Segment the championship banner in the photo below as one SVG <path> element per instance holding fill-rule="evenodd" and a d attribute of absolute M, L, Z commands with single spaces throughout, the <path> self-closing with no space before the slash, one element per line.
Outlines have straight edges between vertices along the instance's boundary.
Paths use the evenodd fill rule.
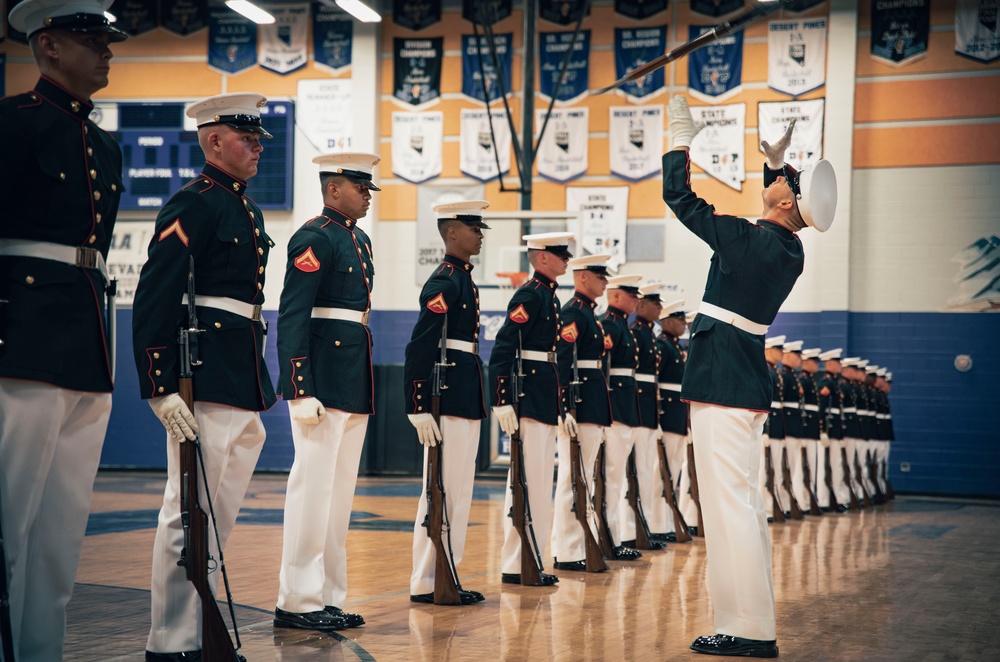
<path fill-rule="evenodd" d="M 659 27 L 627 28 L 615 28 L 614 36 L 616 79 L 622 78 L 630 72 L 664 54 L 667 43 L 667 25 Z M 648 97 L 664 92 L 664 67 L 659 69 L 636 80 L 624 84 L 617 90 L 634 103 L 641 103 Z"/>
<path fill-rule="evenodd" d="M 115 0 L 109 10 L 117 19 L 115 27 L 121 29 L 133 37 L 137 36 L 155 29 L 158 25 L 158 0 Z"/>
<path fill-rule="evenodd" d="M 793 118 L 797 120 L 785 158 L 785 162 L 800 171 L 804 168 L 813 165 L 823 157 L 823 133 L 825 98 L 815 100 L 780 102 L 758 102 L 758 141 L 766 141 L 772 145 L 781 138 Z"/>
<path fill-rule="evenodd" d="M 871 4 L 871 46 L 870 51 L 872 59 L 893 67 L 901 67 L 912 63 L 926 56 L 929 35 L 930 17 L 929 12 L 930 0 L 874 0 Z"/>
<path fill-rule="evenodd" d="M 354 111 L 352 107 L 353 85 L 351 78 L 335 79 L 298 80 L 296 103 L 297 114 L 296 124 L 315 148 L 322 153 L 333 151 L 351 151 L 352 147 L 353 123 Z"/>
<path fill-rule="evenodd" d="M 261 67 L 279 74 L 285 75 L 304 67 L 307 61 L 307 48 L 310 12 L 308 3 L 296 3 L 269 6 L 268 10 L 276 20 L 273 24 L 260 25 L 260 48 L 259 59 Z"/>
<path fill-rule="evenodd" d="M 668 4 L 668 0 L 614 0 L 614 11 L 619 14 L 630 18 L 639 20 L 647 18 L 666 10 Z"/>
<path fill-rule="evenodd" d="M 588 94 L 589 74 L 590 30 L 581 30 L 574 41 L 574 32 L 539 32 L 540 49 L 539 54 L 539 90 L 542 97 L 550 100 L 554 95 L 557 101 L 574 104 Z M 572 43 L 572 53 L 561 86 L 558 85 L 562 59 Z M 558 86 L 559 92 L 555 95 Z"/>
<path fill-rule="evenodd" d="M 480 25 L 492 25 L 497 22 L 505 19 L 511 15 L 512 7 L 512 0 L 462 0 L 462 18 Z"/>
<path fill-rule="evenodd" d="M 394 23 L 409 30 L 418 31 L 440 22 L 441 18 L 441 0 L 393 0 L 392 9 Z"/>
<path fill-rule="evenodd" d="M 443 115 L 440 110 L 430 112 L 392 112 L 392 172 L 399 178 L 413 184 L 419 184 L 439 176 L 442 171 Z"/>
<path fill-rule="evenodd" d="M 418 287 L 422 287 L 444 259 L 446 250 L 438 230 L 437 216 L 433 209 L 436 205 L 473 200 L 485 199 L 485 187 L 481 184 L 462 184 L 442 186 L 436 185 L 420 187 L 417 192 L 415 283 Z M 470 256 L 469 262 L 479 268 L 484 262 L 484 255 Z"/>
<path fill-rule="evenodd" d="M 108 252 L 106 262 L 109 277 L 117 279 L 117 288 L 115 299 L 118 306 L 132 306 L 140 274 L 148 255 L 147 250 L 151 239 L 155 234 L 155 221 L 140 221 L 116 222 L 113 240 Z"/>
<path fill-rule="evenodd" d="M 327 7 L 318 3 L 312 3 L 312 22 L 314 63 L 318 68 L 330 71 L 334 74 L 339 74 L 351 66 L 353 41 L 353 17 L 338 8 Z"/>
<path fill-rule="evenodd" d="M 773 21 L 768 24 L 768 86 L 775 90 L 796 97 L 821 87 L 825 84 L 827 19 L 823 18 L 790 21 Z"/>
<path fill-rule="evenodd" d="M 743 30 L 725 36 L 710 44 L 691 53 L 688 57 L 689 90 L 692 96 L 707 103 L 718 103 L 741 92 L 742 82 L 743 44 Z M 689 41 L 712 29 L 714 26 L 693 26 L 689 27 Z"/>
<path fill-rule="evenodd" d="M 998 31 L 998 0 L 958 0 L 956 7 L 955 22 L 956 54 L 967 58 L 986 63 L 992 62 L 1000 57 L 1000 31 Z"/>
<path fill-rule="evenodd" d="M 746 103 L 709 107 L 695 107 L 691 108 L 693 118 L 696 123 L 702 123 L 706 126 L 695 137 L 690 147 L 690 160 L 704 170 L 711 176 L 737 191 L 742 191 L 742 182 L 746 180 L 745 148 Z"/>
<path fill-rule="evenodd" d="M 499 158 L 501 172 L 506 175 L 510 170 L 511 134 L 506 112 L 502 110 L 491 110 L 493 133 L 496 138 L 496 153 L 494 149 L 490 128 L 490 120 L 485 109 L 462 109 L 461 114 L 460 143 L 460 167 L 462 174 L 485 183 L 498 177 L 497 162 L 497 154 Z"/>
<path fill-rule="evenodd" d="M 644 106 L 610 107 L 609 148 L 610 170 L 612 174 L 626 180 L 636 182 L 660 174 L 664 131 L 663 106 Z"/>
<path fill-rule="evenodd" d="M 582 249 L 581 255 L 606 253 L 612 256 L 608 261 L 609 268 L 615 272 L 626 260 L 626 234 L 628 211 L 629 186 L 618 187 L 566 187 L 566 211 L 578 211 L 580 215 L 579 225 L 576 229 L 577 246 Z"/>
<path fill-rule="evenodd" d="M 174 0 L 160 2 L 159 13 L 159 24 L 165 29 L 178 35 L 185 37 L 208 26 L 208 13 L 207 0 Z"/>
<path fill-rule="evenodd" d="M 417 107 L 431 104 L 439 99 L 443 54 L 443 37 L 422 39 L 394 38 L 394 52 L 393 97 L 406 104 Z"/>
<path fill-rule="evenodd" d="M 539 16 L 541 19 L 561 25 L 566 25 L 575 24 L 579 19 L 587 4 L 585 0 L 538 0 Z M 589 8 L 586 16 L 590 15 Z"/>
<path fill-rule="evenodd" d="M 556 182 L 564 183 L 583 175 L 588 168 L 589 114 L 587 107 L 571 109 L 553 109 L 544 135 L 536 150 L 536 162 L 539 175 Z M 537 110 L 535 123 L 536 131 L 540 131 L 545 118 L 546 110 Z"/>
<path fill-rule="evenodd" d="M 213 6 L 209 11 L 208 66 L 224 74 L 234 75 L 253 67 L 257 64 L 257 24 L 224 6 Z"/>
<path fill-rule="evenodd" d="M 485 101 L 487 94 L 490 102 L 500 99 L 501 91 L 486 35 L 480 35 L 478 49 L 476 45 L 475 35 L 462 35 L 462 94 L 477 101 Z M 511 79 L 513 46 L 512 33 L 494 34 L 494 42 L 497 58 L 500 63 L 503 87 L 509 94 L 511 90 Z M 486 94 L 484 96 L 482 76 L 484 71 L 486 78 L 485 84 Z"/>
<path fill-rule="evenodd" d="M 741 9 L 745 6 L 745 0 L 690 0 L 690 8 L 692 12 L 714 18 L 718 18 Z"/>

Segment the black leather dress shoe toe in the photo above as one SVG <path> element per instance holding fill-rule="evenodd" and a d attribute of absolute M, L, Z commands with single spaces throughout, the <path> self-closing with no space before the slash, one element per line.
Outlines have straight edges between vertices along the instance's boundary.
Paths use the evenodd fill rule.
<path fill-rule="evenodd" d="M 558 583 L 559 579 L 554 575 L 544 573 L 540 573 L 540 578 L 541 580 L 539 584 L 530 584 L 528 585 L 545 586 L 550 586 Z M 511 584 L 521 584 L 521 573 L 502 573 L 502 583 Z"/>
<path fill-rule="evenodd" d="M 365 624 L 364 618 L 358 614 L 344 612 L 341 608 L 333 606 L 325 606 L 325 612 L 334 616 L 340 617 L 345 620 L 345 628 L 354 628 L 362 626 Z M 340 630 L 344 628 L 336 628 Z"/>
<path fill-rule="evenodd" d="M 556 560 L 553 565 L 556 570 L 575 571 L 586 572 L 586 565 L 585 561 L 560 562 Z"/>
<path fill-rule="evenodd" d="M 633 561 L 642 557 L 642 553 L 634 549 L 630 549 L 624 546 L 619 546 L 614 551 L 613 560 L 626 561 Z"/>
<path fill-rule="evenodd" d="M 672 532 L 667 533 L 654 533 L 650 535 L 651 540 L 664 543 L 669 543 L 677 541 L 676 533 Z"/>
<path fill-rule="evenodd" d="M 737 656 L 759 658 L 778 658 L 778 648 L 775 640 L 756 640 L 720 634 L 698 637 L 691 645 L 691 649 L 699 653 L 724 656 Z"/>
<path fill-rule="evenodd" d="M 477 603 L 485 599 L 479 592 L 460 590 L 458 591 L 461 605 L 469 605 Z M 426 593 L 424 594 L 410 594 L 410 601 L 414 603 L 429 604 L 434 604 L 434 593 Z"/>
<path fill-rule="evenodd" d="M 463 596 L 463 604 L 465 604 L 464 600 L 466 595 L 472 599 L 472 603 L 476 603 L 481 602 L 485 600 L 485 596 L 481 593 L 477 591 L 465 589 L 459 589 L 460 594 Z"/>
<path fill-rule="evenodd" d="M 844 505 L 840 504 L 836 504 L 834 508 L 834 510 L 838 513 L 842 513 L 847 511 L 848 507 Z"/>
<path fill-rule="evenodd" d="M 202 658 L 200 650 L 185 652 L 163 653 L 152 652 L 147 650 L 145 653 L 145 662 L 200 662 Z"/>
<path fill-rule="evenodd" d="M 698 536 L 698 527 L 696 526 L 689 526 L 688 529 L 690 535 L 693 536 Z"/>
<path fill-rule="evenodd" d="M 291 612 L 276 608 L 273 623 L 274 627 L 283 628 L 292 628 L 323 631 L 341 629 L 347 626 L 345 619 L 325 611 L 319 611 L 304 613 Z"/>

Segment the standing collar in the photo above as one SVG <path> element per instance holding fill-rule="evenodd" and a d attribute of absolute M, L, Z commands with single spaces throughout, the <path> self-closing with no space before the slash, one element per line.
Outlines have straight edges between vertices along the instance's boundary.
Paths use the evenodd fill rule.
<path fill-rule="evenodd" d="M 93 104 L 88 100 L 79 99 L 50 79 L 42 75 L 36 84 L 34 92 L 57 107 L 64 112 L 83 122 L 87 120 L 93 108 Z"/>
<path fill-rule="evenodd" d="M 470 274 L 474 267 L 471 263 L 449 253 L 446 253 L 443 259 L 444 262 L 454 266 L 462 268 L 466 272 Z"/>
<path fill-rule="evenodd" d="M 535 269 L 532 279 L 546 286 L 549 290 L 554 292 L 557 287 L 557 283 L 546 275 Z"/>
<path fill-rule="evenodd" d="M 574 291 L 574 297 L 582 302 L 587 305 L 590 309 L 594 309 L 596 307 L 596 303 L 586 295 L 578 291 Z"/>
<path fill-rule="evenodd" d="M 330 219 L 338 225 L 346 229 L 351 230 L 359 223 L 356 220 L 349 217 L 335 208 L 325 204 L 322 215 Z"/>
<path fill-rule="evenodd" d="M 246 182 L 233 176 L 214 163 L 207 161 L 206 162 L 201 173 L 227 190 L 239 196 L 243 195 L 248 187 Z"/>
<path fill-rule="evenodd" d="M 624 319 L 627 317 L 623 311 L 613 306 L 608 305 L 607 312 L 609 315 L 616 316 L 620 317 Z"/>
<path fill-rule="evenodd" d="M 757 225 L 763 229 L 773 232 L 786 239 L 794 237 L 797 238 L 797 233 L 787 229 L 774 221 L 767 219 L 759 219 Z"/>
<path fill-rule="evenodd" d="M 634 320 L 634 325 L 635 325 L 650 329 L 653 327 L 653 322 L 646 320 L 642 318 L 637 315 Z"/>

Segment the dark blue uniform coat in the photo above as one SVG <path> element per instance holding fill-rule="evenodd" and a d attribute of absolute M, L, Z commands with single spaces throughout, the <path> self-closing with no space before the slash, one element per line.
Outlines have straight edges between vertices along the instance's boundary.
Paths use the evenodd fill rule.
<path fill-rule="evenodd" d="M 655 382 L 636 382 L 637 395 L 639 406 L 640 426 L 649 429 L 656 429 L 659 425 L 659 395 L 656 377 L 660 361 L 660 351 L 655 339 L 653 328 L 654 323 L 636 317 L 631 329 L 636 342 L 638 361 L 637 373 L 641 373 L 653 376 Z"/>
<path fill-rule="evenodd" d="M 614 307 L 609 307 L 601 320 L 605 333 L 604 342 L 606 350 L 605 359 L 607 367 L 636 370 L 638 363 L 638 350 L 634 336 L 622 311 Z M 634 377 L 616 375 L 609 377 L 609 382 L 613 421 L 632 427 L 640 427 L 640 420 L 638 394 Z"/>
<path fill-rule="evenodd" d="M 863 432 L 860 418 L 856 411 L 859 406 L 855 384 L 847 379 L 841 378 L 839 384 L 843 408 L 848 409 L 854 409 L 854 411 L 844 411 L 844 438 L 863 439 Z"/>
<path fill-rule="evenodd" d="M 826 373 L 818 385 L 818 396 L 820 411 L 820 417 L 821 430 L 826 433 L 831 440 L 839 440 L 844 438 L 844 418 L 842 397 L 839 382 L 843 380 L 839 376 Z"/>
<path fill-rule="evenodd" d="M 783 380 L 775 365 L 769 363 L 768 368 L 772 385 L 772 406 L 770 407 L 767 421 L 765 425 L 765 433 L 771 439 L 785 439 L 785 434 L 783 412 L 782 408 L 773 405 L 782 402 L 783 396 Z"/>
<path fill-rule="evenodd" d="M 607 385 L 603 371 L 599 368 L 582 368 L 578 370 L 580 382 L 578 394 L 581 400 L 578 404 L 570 401 L 570 384 L 573 379 L 573 346 L 577 346 L 577 361 L 601 360 L 605 352 L 603 330 L 594 313 L 595 302 L 580 292 L 576 293 L 562 309 L 560 317 L 561 327 L 557 343 L 557 353 L 563 410 L 576 409 L 576 422 L 607 427 L 611 425 L 611 408 Z"/>
<path fill-rule="evenodd" d="M 820 421 L 819 412 L 809 409 L 804 405 L 811 405 L 818 408 L 818 394 L 816 382 L 814 376 L 802 370 L 799 375 L 799 379 L 802 389 L 802 417 L 804 428 L 802 439 L 820 440 Z"/>
<path fill-rule="evenodd" d="M 782 390 L 783 411 L 784 431 L 786 436 L 794 438 L 805 438 L 805 421 L 803 405 L 803 389 L 796 373 L 786 366 L 782 366 L 780 374 Z M 787 406 L 790 402 L 794 406 Z"/>
<path fill-rule="evenodd" d="M 685 363 L 684 354 L 676 337 L 663 332 L 656 341 L 660 349 L 660 361 L 658 373 L 658 382 L 676 384 L 682 383 Z M 682 401 L 679 392 L 668 390 L 660 390 L 660 427 L 662 431 L 686 436 L 688 428 L 688 404 Z"/>

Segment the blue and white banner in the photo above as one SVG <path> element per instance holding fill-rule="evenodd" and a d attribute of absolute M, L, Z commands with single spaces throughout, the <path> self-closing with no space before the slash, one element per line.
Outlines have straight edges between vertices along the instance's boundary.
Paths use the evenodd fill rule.
<path fill-rule="evenodd" d="M 570 181 L 585 174 L 588 166 L 589 120 L 588 107 L 568 109 L 553 108 L 544 136 L 537 147 L 536 160 L 539 175 L 547 179 L 562 183 Z M 537 110 L 535 124 L 536 130 L 540 131 L 545 119 L 546 110 Z"/>
<path fill-rule="evenodd" d="M 498 177 L 497 160 L 499 156 L 500 172 L 506 174 L 510 171 L 511 133 L 506 112 L 502 110 L 492 110 L 489 117 L 486 109 L 462 109 L 461 114 L 460 145 L 460 171 L 467 176 L 482 182 L 490 181 Z M 489 123 L 492 118 L 492 135 Z M 494 149 L 493 135 L 497 141 Z"/>
<path fill-rule="evenodd" d="M 160 14 L 159 24 L 165 29 L 181 36 L 187 36 L 206 27 L 208 23 L 208 13 L 207 0 L 174 0 L 160 2 L 159 10 Z"/>
<path fill-rule="evenodd" d="M 873 59 L 889 66 L 900 67 L 910 64 L 926 56 L 929 35 L 930 19 L 930 0 L 876 0 L 871 3 L 871 43 L 870 52 Z"/>
<path fill-rule="evenodd" d="M 609 150 L 610 170 L 612 174 L 628 181 L 639 181 L 657 175 L 661 170 L 661 157 L 663 153 L 664 133 L 663 105 L 610 107 L 609 138 Z"/>
<path fill-rule="evenodd" d="M 275 19 L 275 23 L 259 25 L 260 39 L 259 59 L 261 67 L 283 75 L 293 72 L 305 66 L 307 61 L 307 50 L 310 12 L 308 3 L 296 3 L 269 6 L 268 10 Z"/>
<path fill-rule="evenodd" d="M 657 27 L 627 28 L 615 28 L 614 37 L 616 79 L 620 79 L 637 68 L 664 54 L 666 50 L 667 25 Z M 664 76 L 665 68 L 661 68 L 637 80 L 624 84 L 617 90 L 631 101 L 638 103 L 664 91 Z"/>
<path fill-rule="evenodd" d="M 760 141 L 766 141 L 773 144 L 781 138 L 792 119 L 796 119 L 796 125 L 792 135 L 790 145 L 785 154 L 785 162 L 799 170 L 814 165 L 823 156 L 823 134 L 825 99 L 782 102 L 758 102 L 758 146 Z M 760 161 L 762 167 L 764 157 Z"/>
<path fill-rule="evenodd" d="M 441 110 L 430 112 L 392 112 L 392 137 L 391 148 L 393 173 L 402 180 L 413 184 L 419 184 L 439 176 L 442 171 L 443 118 Z"/>
<path fill-rule="evenodd" d="M 312 8 L 314 62 L 317 67 L 338 74 L 350 67 L 352 62 L 353 34 L 353 17 L 338 8 L 328 7 L 314 2 Z"/>
<path fill-rule="evenodd" d="M 539 32 L 540 51 L 539 56 L 539 90 L 542 97 L 549 99 L 554 96 L 558 102 L 573 103 L 582 99 L 588 93 L 589 75 L 590 30 L 581 30 L 574 41 L 574 32 Z M 563 59 L 572 44 L 572 53 L 560 86 L 559 75 Z"/>
<path fill-rule="evenodd" d="M 209 18 L 208 49 L 208 66 L 224 74 L 233 75 L 254 67 L 257 63 L 257 24 L 224 6 L 214 6 L 210 9 Z"/>
<path fill-rule="evenodd" d="M 710 44 L 691 53 L 688 57 L 689 90 L 693 97 L 708 103 L 719 103 L 740 92 L 742 81 L 743 47 L 743 30 L 725 36 Z M 700 26 L 690 25 L 688 40 L 692 40 L 710 30 L 715 26 Z"/>
<path fill-rule="evenodd" d="M 440 22 L 441 18 L 441 0 L 393 0 L 392 7 L 394 23 L 409 30 L 418 31 Z"/>
<path fill-rule="evenodd" d="M 394 50 L 393 97 L 404 104 L 416 107 L 426 106 L 438 101 L 440 97 L 443 50 L 443 37 L 419 39 L 394 38 Z"/>
<path fill-rule="evenodd" d="M 541 19 L 561 25 L 566 25 L 575 24 L 580 18 L 581 14 L 587 6 L 586 0 L 538 0 L 539 16 Z M 587 15 L 589 17 L 589 7 Z"/>
<path fill-rule="evenodd" d="M 462 35 L 462 94 L 477 101 L 485 101 L 487 95 L 490 103 L 501 98 L 501 86 L 509 94 L 511 90 L 511 79 L 513 46 L 512 33 L 494 34 L 494 46 L 500 65 L 500 80 L 494 65 L 494 60 L 485 35 L 480 35 L 479 44 L 477 49 L 475 35 Z M 484 71 L 486 78 L 485 84 L 486 94 L 484 96 L 482 76 Z"/>
<path fill-rule="evenodd" d="M 825 84 L 827 41 L 827 19 L 823 17 L 812 19 L 804 19 L 789 21 L 773 21 L 768 24 L 768 86 L 775 90 L 796 97 L 819 88 Z"/>
<path fill-rule="evenodd" d="M 115 26 L 134 37 L 150 31 L 158 27 L 158 0 L 115 0 L 109 11 L 117 18 Z"/>
<path fill-rule="evenodd" d="M 716 18 L 732 13 L 743 8 L 745 4 L 745 0 L 690 0 L 690 9 L 694 13 Z"/>
<path fill-rule="evenodd" d="M 297 86 L 296 107 L 296 126 L 303 131 L 306 137 L 320 153 L 335 151 L 352 151 L 354 110 L 352 106 L 353 100 L 353 84 L 350 78 L 331 79 L 326 78 L 312 80 L 300 79 Z"/>
<path fill-rule="evenodd" d="M 668 4 L 668 0 L 614 0 L 614 9 L 616 13 L 630 18 L 639 20 L 647 18 L 666 10 Z"/>
<path fill-rule="evenodd" d="M 1000 58 L 1000 30 L 998 30 L 998 0 L 958 0 L 955 15 L 955 36 L 956 40 L 955 51 L 960 56 L 986 63 L 992 62 Z"/>
<path fill-rule="evenodd" d="M 629 186 L 618 186 L 614 187 L 566 187 L 566 210 L 580 213 L 579 222 L 571 229 L 577 237 L 577 247 L 582 251 L 580 255 L 593 254 L 611 254 L 608 265 L 612 271 L 617 271 L 626 259 L 626 244 Z"/>
<path fill-rule="evenodd" d="M 706 126 L 695 137 L 690 147 L 691 160 L 711 176 L 737 191 L 742 191 L 742 182 L 746 180 L 745 148 L 746 103 L 728 105 L 691 108 L 692 116 L 696 123 L 702 123 Z"/>

